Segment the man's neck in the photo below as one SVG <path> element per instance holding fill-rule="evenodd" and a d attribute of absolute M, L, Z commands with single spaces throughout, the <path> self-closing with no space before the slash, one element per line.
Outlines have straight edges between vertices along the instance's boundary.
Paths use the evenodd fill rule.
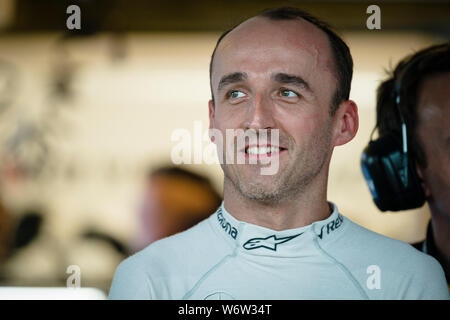
<path fill-rule="evenodd" d="M 432 217 L 431 224 L 432 222 L 433 238 L 436 249 L 440 257 L 440 261 L 447 275 L 450 275 L 450 221 L 446 215 L 436 210 L 430 203 L 430 208 Z"/>
<path fill-rule="evenodd" d="M 295 197 L 290 197 L 272 204 L 250 199 L 241 194 L 227 178 L 224 182 L 224 205 L 226 210 L 238 220 L 279 231 L 289 229 L 302 227 L 317 221 L 326 219 L 331 213 L 330 207 L 326 199 L 326 180 L 324 186 L 312 186 L 305 192 L 303 192 Z"/>

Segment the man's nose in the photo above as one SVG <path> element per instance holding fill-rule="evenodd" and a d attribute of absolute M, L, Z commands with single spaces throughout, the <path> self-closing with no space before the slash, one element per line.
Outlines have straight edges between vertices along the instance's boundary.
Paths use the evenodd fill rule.
<path fill-rule="evenodd" d="M 246 121 L 244 125 L 246 129 L 254 129 L 256 130 L 261 129 L 265 129 L 274 128 L 275 122 L 273 116 L 273 109 L 272 102 L 263 94 L 256 94 L 251 107 L 249 108 Z"/>

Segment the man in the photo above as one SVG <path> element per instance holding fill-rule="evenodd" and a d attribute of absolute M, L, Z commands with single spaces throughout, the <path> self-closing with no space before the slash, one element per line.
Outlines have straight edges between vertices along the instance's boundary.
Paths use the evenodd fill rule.
<path fill-rule="evenodd" d="M 399 63 L 392 74 L 379 86 L 377 100 L 377 120 L 380 136 L 391 134 L 401 137 L 401 126 L 399 122 L 394 99 L 392 95 L 396 79 L 402 74 L 402 92 L 403 101 L 401 110 L 409 133 L 409 150 L 416 163 L 416 170 L 422 181 L 422 186 L 431 214 L 431 219 L 428 225 L 426 237 L 424 241 L 414 244 L 416 248 L 435 257 L 444 268 L 447 281 L 450 284 L 450 136 L 450 42 L 421 50 L 411 56 L 406 58 Z"/>
<path fill-rule="evenodd" d="M 209 216 L 216 211 L 217 207 L 221 204 L 222 200 L 220 196 L 214 188 L 208 178 L 180 167 L 170 166 L 163 166 L 148 173 L 146 181 L 143 203 L 139 217 L 139 230 L 135 235 L 132 245 L 134 252 L 141 250 L 151 243 L 155 241 L 188 229 Z"/>
<path fill-rule="evenodd" d="M 266 11 L 240 24 L 220 37 L 213 54 L 210 69 L 212 99 L 209 103 L 210 127 L 225 134 L 225 130 L 264 130 L 278 132 L 279 142 L 267 149 L 267 140 L 236 149 L 248 159 L 258 159 L 256 164 L 222 164 L 224 175 L 224 202 L 214 215 L 187 231 L 154 243 L 119 265 L 110 292 L 110 298 L 117 299 L 143 298 L 148 299 L 390 299 L 447 299 L 448 294 L 442 269 L 435 259 L 417 251 L 407 244 L 369 231 L 355 224 L 340 214 L 336 206 L 326 200 L 328 168 L 333 148 L 349 141 L 355 136 L 358 126 L 357 106 L 348 99 L 352 74 L 352 60 L 346 44 L 323 23 L 294 7 Z M 261 175 L 262 160 L 273 157 L 279 162 L 279 170 L 275 174 Z M 219 153 L 226 148 L 216 141 Z"/>

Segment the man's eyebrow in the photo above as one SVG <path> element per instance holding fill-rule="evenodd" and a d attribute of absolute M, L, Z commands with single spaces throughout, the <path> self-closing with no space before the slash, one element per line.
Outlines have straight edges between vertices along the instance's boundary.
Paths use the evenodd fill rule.
<path fill-rule="evenodd" d="M 302 78 L 300 76 L 292 75 L 284 73 L 277 73 L 272 76 L 273 80 L 277 82 L 288 84 L 293 84 L 297 86 L 302 87 L 311 92 L 313 92 L 307 81 L 306 81 Z"/>
<path fill-rule="evenodd" d="M 228 74 L 222 77 L 218 85 L 218 91 L 219 91 L 224 87 L 227 85 L 238 82 L 243 81 L 247 79 L 247 74 L 242 72 L 233 72 L 235 73 Z"/>

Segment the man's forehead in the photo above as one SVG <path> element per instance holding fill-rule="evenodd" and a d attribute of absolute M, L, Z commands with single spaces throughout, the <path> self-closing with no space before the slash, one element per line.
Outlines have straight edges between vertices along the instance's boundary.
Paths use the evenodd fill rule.
<path fill-rule="evenodd" d="M 239 61 L 243 63 L 260 59 L 263 64 L 264 59 L 278 60 L 282 67 L 283 63 L 289 64 L 292 61 L 288 58 L 296 57 L 311 67 L 328 69 L 332 68 L 332 54 L 327 34 L 312 24 L 302 19 L 282 20 L 271 20 L 267 18 L 259 17 L 255 17 L 244 22 L 233 30 L 223 38 L 216 51 L 214 61 L 213 74 L 217 72 L 221 73 L 229 70 L 221 71 L 219 66 L 224 63 Z"/>
<path fill-rule="evenodd" d="M 419 97 L 417 106 L 418 122 L 418 133 L 423 137 L 429 137 L 425 139 L 438 139 L 442 138 L 449 139 L 450 129 L 448 124 L 450 121 L 450 73 L 443 73 L 426 78 L 422 84 L 419 93 Z"/>
<path fill-rule="evenodd" d="M 446 72 L 429 77 L 425 79 L 421 86 L 418 104 L 418 110 L 422 120 L 426 121 L 435 118 L 441 118 L 443 117 L 450 118 L 450 72 Z"/>
<path fill-rule="evenodd" d="M 266 39 L 270 40 L 277 39 L 285 39 L 292 43 L 296 43 L 300 44 L 305 43 L 327 46 L 328 42 L 327 35 L 315 25 L 301 18 L 294 19 L 274 20 L 263 17 L 253 17 L 243 22 L 227 34 L 222 40 L 221 45 L 224 45 L 231 40 L 236 38 L 249 41 L 253 40 L 260 41 Z"/>

